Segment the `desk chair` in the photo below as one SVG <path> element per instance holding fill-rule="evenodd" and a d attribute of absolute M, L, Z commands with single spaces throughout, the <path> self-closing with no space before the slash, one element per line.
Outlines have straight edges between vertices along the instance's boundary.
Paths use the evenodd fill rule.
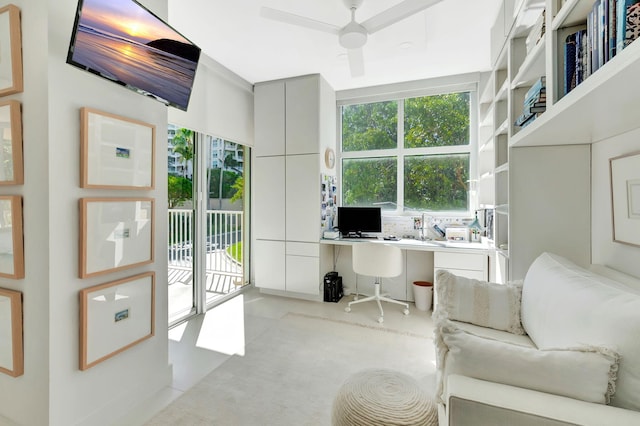
<path fill-rule="evenodd" d="M 379 323 L 383 322 L 384 313 L 380 302 L 383 301 L 397 304 L 405 306 L 404 312 L 405 316 L 409 314 L 408 304 L 386 297 L 386 295 L 381 293 L 381 278 L 388 278 L 397 276 L 401 274 L 403 270 L 403 259 L 401 250 L 397 247 L 383 243 L 363 242 L 359 242 L 352 245 L 352 259 L 353 269 L 356 274 L 375 277 L 374 290 L 374 295 L 350 302 L 345 309 L 346 313 L 351 311 L 351 305 L 375 300 L 378 305 L 380 312 Z"/>

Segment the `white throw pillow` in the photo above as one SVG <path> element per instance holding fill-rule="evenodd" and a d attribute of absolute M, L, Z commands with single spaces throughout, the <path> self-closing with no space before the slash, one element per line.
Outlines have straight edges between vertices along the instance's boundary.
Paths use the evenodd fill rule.
<path fill-rule="evenodd" d="M 492 283 L 455 275 L 445 270 L 438 270 L 436 276 L 436 291 L 438 302 L 433 316 L 437 319 L 447 319 L 460 321 L 521 335 L 526 334 L 521 324 L 520 313 L 522 282 L 513 282 L 505 284 Z"/>
<path fill-rule="evenodd" d="M 445 357 L 445 374 L 459 374 L 475 378 L 539 391 L 597 403 L 608 403 L 615 390 L 616 372 L 618 368 L 619 356 L 609 349 L 591 347 L 551 350 L 540 350 L 488 339 L 470 334 L 451 326 L 444 331 L 442 337 L 448 351 Z"/>
<path fill-rule="evenodd" d="M 582 346 L 599 346 L 611 348 L 620 354 L 621 359 L 619 368 L 616 394 L 611 403 L 614 406 L 640 411 L 640 296 L 634 291 L 625 291 L 621 284 L 582 268 L 562 257 L 548 253 L 543 253 L 531 265 L 525 278 L 522 296 L 522 323 L 526 331 L 539 349 Z"/>

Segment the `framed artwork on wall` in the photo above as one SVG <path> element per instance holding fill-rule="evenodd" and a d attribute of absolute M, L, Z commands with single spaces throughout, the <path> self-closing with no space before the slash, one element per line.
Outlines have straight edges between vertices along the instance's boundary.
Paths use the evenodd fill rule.
<path fill-rule="evenodd" d="M 84 198 L 79 200 L 80 220 L 79 274 L 80 278 L 90 277 L 145 264 L 152 263 L 154 258 L 153 248 L 154 234 L 154 198 Z"/>
<path fill-rule="evenodd" d="M 633 153 L 613 158 L 610 159 L 610 169 L 612 204 L 613 234 L 613 241 L 635 246 L 640 247 L 640 152 Z"/>
<path fill-rule="evenodd" d="M 79 368 L 84 371 L 107 359 L 116 355 L 141 342 L 154 336 L 155 330 L 155 275 L 152 271 L 134 276 L 84 289 L 79 292 L 80 304 L 80 358 Z"/>
<path fill-rule="evenodd" d="M 7 196 L 0 196 L 0 277 L 19 279 L 24 278 L 24 262 L 23 239 L 22 212 L 22 196 L 9 195 Z"/>
<path fill-rule="evenodd" d="M 8 5 L 0 8 L 0 96 L 8 95 L 18 93 L 23 91 L 23 81 L 20 14 L 19 8 L 14 5 Z"/>
<path fill-rule="evenodd" d="M 146 189 L 150 190 L 154 188 L 155 126 L 144 122 L 108 113 L 85 107 L 81 109 L 81 166 L 80 187 L 85 188 L 137 189 Z"/>
<path fill-rule="evenodd" d="M 23 346 L 22 305 L 22 292 L 0 288 L 0 371 L 11 376 L 16 377 L 22 375 L 24 371 Z"/>
<path fill-rule="evenodd" d="M 24 177 L 23 170 L 22 126 L 21 115 L 21 107 L 20 102 L 13 100 L 0 102 L 0 185 L 4 185 L 23 184 Z"/>

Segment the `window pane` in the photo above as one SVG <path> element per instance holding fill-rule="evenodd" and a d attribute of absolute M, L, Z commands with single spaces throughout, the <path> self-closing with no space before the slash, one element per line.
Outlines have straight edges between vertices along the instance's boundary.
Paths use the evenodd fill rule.
<path fill-rule="evenodd" d="M 397 202 L 397 157 L 382 157 L 380 158 L 354 159 L 344 159 L 342 163 L 342 174 L 343 206 L 371 206 L 375 203 L 389 203 L 379 207 L 394 210 Z"/>
<path fill-rule="evenodd" d="M 454 155 L 410 156 L 405 158 L 405 172 L 404 181 L 405 208 L 411 209 L 441 211 L 464 211 L 468 210 L 468 187 L 470 154 L 456 154 Z"/>
<path fill-rule="evenodd" d="M 397 101 L 382 102 L 356 105 L 351 105 L 342 107 L 342 150 L 346 152 L 351 151 L 357 151 L 381 149 L 392 149 L 397 147 Z"/>
<path fill-rule="evenodd" d="M 469 92 L 455 93 L 407 99 L 405 103 L 405 147 L 410 148 L 468 145 L 470 136 L 470 97 Z"/>

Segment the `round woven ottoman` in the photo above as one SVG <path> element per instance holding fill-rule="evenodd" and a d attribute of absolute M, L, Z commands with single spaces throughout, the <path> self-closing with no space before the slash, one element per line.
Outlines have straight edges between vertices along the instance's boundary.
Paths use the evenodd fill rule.
<path fill-rule="evenodd" d="M 339 390 L 333 403 L 332 416 L 332 426 L 353 426 L 357 425 L 366 426 L 419 426 L 437 426 L 438 422 L 436 403 L 432 399 L 425 391 L 421 389 L 417 381 L 405 374 L 396 371 L 383 369 L 368 369 L 355 374 L 348 378 Z"/>

